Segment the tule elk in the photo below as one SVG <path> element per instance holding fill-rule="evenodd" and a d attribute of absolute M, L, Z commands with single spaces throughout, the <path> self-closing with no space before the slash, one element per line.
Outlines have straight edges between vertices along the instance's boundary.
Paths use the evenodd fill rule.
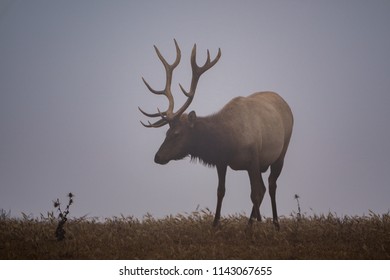
<path fill-rule="evenodd" d="M 204 65 L 199 67 L 196 62 L 196 44 L 193 48 L 191 55 L 192 81 L 188 92 L 179 84 L 182 91 L 187 99 L 181 108 L 174 112 L 174 99 L 171 91 L 172 75 L 181 58 L 181 51 L 175 39 L 174 41 L 176 48 L 176 60 L 170 65 L 164 58 L 156 46 L 154 48 L 166 71 L 166 82 L 165 89 L 159 91 L 155 90 L 142 78 L 148 89 L 154 94 L 166 96 L 169 102 L 167 110 L 162 112 L 157 108 L 158 113 L 150 114 L 138 108 L 146 117 L 159 118 L 157 122 L 145 124 L 141 122 L 147 128 L 157 128 L 169 124 L 165 139 L 155 156 L 154 161 L 159 164 L 166 164 L 172 160 L 179 160 L 189 155 L 194 159 L 198 159 L 203 163 L 210 166 L 216 166 L 218 175 L 217 204 L 213 226 L 218 225 L 220 220 L 222 201 L 225 194 L 225 179 L 228 166 L 234 170 L 246 170 L 250 178 L 252 209 L 249 219 L 249 225 L 255 219 L 261 222 L 260 207 L 266 190 L 261 174 L 270 167 L 271 171 L 268 179 L 274 226 L 279 229 L 277 210 L 275 196 L 277 186 L 276 182 L 281 172 L 292 132 L 293 124 L 293 116 L 289 105 L 277 94 L 273 92 L 259 92 L 246 97 L 236 97 L 225 105 L 218 113 L 204 117 L 198 117 L 195 112 L 185 113 L 194 98 L 195 92 L 200 76 L 216 64 L 221 56 L 220 48 L 215 59 L 211 61 L 209 51 L 207 51 L 207 59 Z"/>

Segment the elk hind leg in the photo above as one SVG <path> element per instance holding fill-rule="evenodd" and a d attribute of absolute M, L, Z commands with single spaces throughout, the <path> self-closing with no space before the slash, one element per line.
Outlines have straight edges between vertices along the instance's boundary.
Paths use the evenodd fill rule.
<path fill-rule="evenodd" d="M 273 222 L 276 229 L 279 230 L 280 226 L 279 226 L 277 210 L 276 201 L 276 190 L 277 186 L 276 182 L 282 170 L 284 161 L 285 160 L 281 159 L 273 164 L 272 166 L 271 164 L 271 170 L 269 178 L 268 177 L 269 183 L 269 192 L 271 200 L 272 209 L 273 217 Z"/>

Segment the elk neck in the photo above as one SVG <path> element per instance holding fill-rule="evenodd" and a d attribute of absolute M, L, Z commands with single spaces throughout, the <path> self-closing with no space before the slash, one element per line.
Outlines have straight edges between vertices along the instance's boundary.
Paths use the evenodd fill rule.
<path fill-rule="evenodd" d="M 229 135 L 225 135 L 226 133 L 226 129 L 224 129 L 223 124 L 217 114 L 205 117 L 198 117 L 193 128 L 191 145 L 189 154 L 193 160 L 199 159 L 200 162 L 204 164 L 209 166 L 213 166 L 226 163 L 232 151 L 229 150 L 229 142 L 230 138 Z"/>

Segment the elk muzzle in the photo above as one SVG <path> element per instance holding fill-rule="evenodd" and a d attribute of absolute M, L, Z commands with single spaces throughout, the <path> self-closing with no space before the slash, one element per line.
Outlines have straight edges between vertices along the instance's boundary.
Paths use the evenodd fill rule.
<path fill-rule="evenodd" d="M 165 159 L 157 152 L 154 159 L 155 163 L 163 165 L 167 164 L 170 161 L 167 159 Z"/>

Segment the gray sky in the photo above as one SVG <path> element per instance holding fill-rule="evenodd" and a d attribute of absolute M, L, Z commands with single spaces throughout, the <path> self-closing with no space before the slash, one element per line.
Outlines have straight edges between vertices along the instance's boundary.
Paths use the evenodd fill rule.
<path fill-rule="evenodd" d="M 184 101 L 178 82 L 188 89 L 191 77 L 189 60 L 192 44 L 197 43 L 199 64 L 204 62 L 207 48 L 215 56 L 219 47 L 223 51 L 220 61 L 201 78 L 191 109 L 201 116 L 214 113 L 235 96 L 245 96 L 257 91 L 272 90 L 282 95 L 292 107 L 296 123 L 277 191 L 277 202 L 280 215 L 288 215 L 297 209 L 294 193 L 300 195 L 302 212 L 309 214 L 334 212 L 340 215 L 359 215 L 373 211 L 380 214 L 389 211 L 390 191 L 390 132 L 388 123 L 390 119 L 390 1 L 331 1 L 0 1 L 0 207 L 18 217 L 22 211 L 35 216 L 53 210 L 52 201 L 57 198 L 66 203 L 66 193 L 73 192 L 76 196 L 71 211 L 72 216 L 110 217 L 121 214 L 141 217 L 148 212 L 157 217 L 194 211 L 197 207 L 215 209 L 217 178 L 216 170 L 192 163 L 187 159 L 162 166 L 153 163 L 154 155 L 163 140 L 167 128 L 145 129 L 138 120 L 148 121 L 136 107 L 152 112 L 167 105 L 166 99 L 150 94 L 141 79 L 142 75 L 156 89 L 164 87 L 165 72 L 153 49 L 155 43 L 168 61 L 173 61 L 175 54 L 173 39 L 177 39 L 182 51 L 182 62 L 174 74 L 173 89 L 178 106 Z M 228 170 L 227 190 L 221 214 L 249 213 L 251 209 L 249 180 L 246 172 Z M 260 212 L 267 217 L 271 216 L 270 198 L 266 194 Z"/>

